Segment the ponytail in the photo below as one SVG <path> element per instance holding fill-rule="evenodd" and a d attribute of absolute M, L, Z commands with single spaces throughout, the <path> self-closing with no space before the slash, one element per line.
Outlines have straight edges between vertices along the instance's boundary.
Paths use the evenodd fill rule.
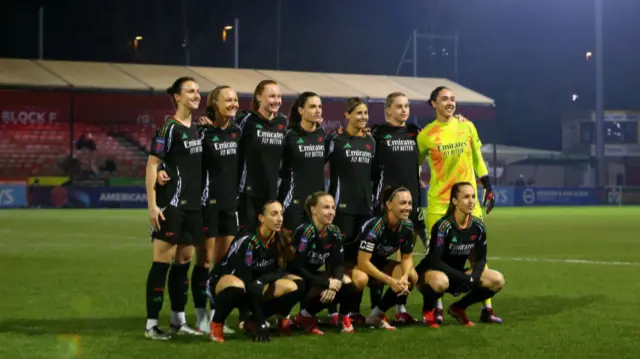
<path fill-rule="evenodd" d="M 288 119 L 290 127 L 295 126 L 299 126 L 302 120 L 299 110 L 299 108 L 304 108 L 309 98 L 314 97 L 320 97 L 316 93 L 307 91 L 302 93 L 301 93 L 291 106 L 290 113 Z"/>
<path fill-rule="evenodd" d="M 277 85 L 277 82 L 276 82 L 272 80 L 262 80 L 256 87 L 254 91 L 250 108 L 253 111 L 258 111 L 260 104 L 256 97 L 260 96 L 263 92 L 264 90 L 267 85 Z"/>
<path fill-rule="evenodd" d="M 397 193 L 404 192 L 410 192 L 406 187 L 397 185 L 392 185 L 390 186 L 386 186 L 383 191 L 382 199 L 381 204 L 380 202 L 382 212 L 384 213 L 388 210 L 387 206 L 387 202 L 392 202 Z"/>
<path fill-rule="evenodd" d="M 190 81 L 195 82 L 197 81 L 192 77 L 184 76 L 186 77 L 181 77 L 175 80 L 171 86 L 166 89 L 166 93 L 170 96 L 171 96 L 171 100 L 174 107 L 175 108 L 179 107 L 178 106 L 175 96 L 181 94 L 183 84 Z"/>
<path fill-rule="evenodd" d="M 276 256 L 276 261 L 279 268 L 284 269 L 286 268 L 288 262 L 290 262 L 295 256 L 295 250 L 292 244 L 293 242 L 292 234 L 286 230 L 282 230 L 275 234 L 275 242 L 277 255 Z M 274 203 L 281 203 L 276 200 L 268 200 L 259 211 L 258 216 L 264 215 L 268 206 Z"/>
<path fill-rule="evenodd" d="M 332 195 L 327 192 L 320 191 L 310 194 L 305 201 L 304 208 L 308 218 L 312 220 L 312 215 L 311 208 L 316 206 L 317 205 L 320 198 L 327 196 L 331 196 Z"/>
<path fill-rule="evenodd" d="M 453 185 L 451 189 L 450 194 L 449 204 L 447 210 L 446 215 L 452 215 L 455 213 L 456 207 L 453 201 L 457 198 L 458 193 L 459 193 L 461 188 L 465 186 L 472 186 L 472 184 L 468 182 L 458 182 Z"/>
<path fill-rule="evenodd" d="M 435 109 L 435 104 L 437 101 L 439 95 L 442 90 L 448 89 L 447 87 L 443 86 L 439 86 L 431 92 L 430 97 L 428 102 L 429 106 Z"/>
<path fill-rule="evenodd" d="M 284 270 L 289 262 L 295 258 L 295 250 L 292 244 L 293 240 L 291 232 L 287 230 L 281 230 L 276 238 L 276 245 L 277 255 L 276 260 L 279 268 Z"/>

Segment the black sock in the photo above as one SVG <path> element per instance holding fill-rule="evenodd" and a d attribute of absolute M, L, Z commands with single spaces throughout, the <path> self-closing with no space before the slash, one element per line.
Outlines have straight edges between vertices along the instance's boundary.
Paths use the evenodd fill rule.
<path fill-rule="evenodd" d="M 153 262 L 149 272 L 146 284 L 146 299 L 147 319 L 158 319 L 163 303 L 165 286 L 167 279 L 167 273 L 171 264 L 167 263 Z"/>
<path fill-rule="evenodd" d="M 190 266 L 190 262 L 182 264 L 173 263 L 169 271 L 168 282 L 168 287 L 171 304 L 171 308 L 173 312 L 184 312 L 188 299 L 188 291 L 189 287 L 188 272 Z"/>
<path fill-rule="evenodd" d="M 302 306 L 308 313 L 312 315 L 315 315 L 319 312 L 325 307 L 328 305 L 320 301 L 320 297 L 319 295 L 314 297 L 308 298 L 304 301 L 304 305 Z"/>
<path fill-rule="evenodd" d="M 327 309 L 329 313 L 330 314 L 337 313 L 338 311 L 338 302 L 334 301 L 328 305 Z M 342 308 L 342 304 L 340 304 L 340 308 Z"/>
<path fill-rule="evenodd" d="M 454 306 L 459 307 L 464 309 L 468 308 L 472 304 L 480 302 L 493 297 L 496 293 L 487 288 L 482 287 L 480 288 L 474 289 L 454 304 Z"/>
<path fill-rule="evenodd" d="M 405 305 L 406 307 L 408 295 L 404 295 L 397 298 L 396 305 Z"/>
<path fill-rule="evenodd" d="M 438 299 L 440 295 L 428 284 L 425 284 L 420 291 L 423 296 L 423 304 L 422 311 L 427 312 L 433 310 L 435 307 Z"/>
<path fill-rule="evenodd" d="M 300 310 L 305 309 L 306 309 L 306 306 L 309 300 L 308 295 L 311 288 L 305 284 L 304 288 L 304 293 L 301 293 L 299 303 Z"/>
<path fill-rule="evenodd" d="M 384 288 L 380 286 L 375 286 L 377 287 L 371 287 L 370 290 L 370 295 L 371 307 L 372 309 L 376 307 L 379 303 L 382 297 Z"/>
<path fill-rule="evenodd" d="M 358 312 L 358 303 L 356 302 L 359 296 L 361 298 L 362 294 L 360 290 L 353 283 L 349 283 L 342 286 L 340 290 L 337 295 L 335 303 L 340 302 L 340 315 L 347 315 L 353 312 Z"/>
<path fill-rule="evenodd" d="M 298 293 L 295 291 L 276 298 L 276 302 L 275 313 L 285 317 L 289 315 L 292 309 L 298 301 Z"/>
<path fill-rule="evenodd" d="M 244 295 L 244 291 L 242 288 L 234 287 L 225 288 L 217 294 L 215 294 L 215 300 L 216 304 L 215 311 L 212 321 L 216 323 L 223 323 L 235 307 L 238 307 L 243 300 Z"/>
<path fill-rule="evenodd" d="M 398 299 L 398 294 L 394 292 L 391 288 L 388 288 L 387 290 L 379 302 L 377 306 L 382 312 L 384 312 L 388 311 L 391 307 L 397 303 Z"/>
<path fill-rule="evenodd" d="M 206 308 L 207 301 L 206 288 L 206 284 L 209 274 L 209 270 L 205 267 L 196 265 L 193 269 L 191 277 L 191 290 L 195 308 Z"/>
<path fill-rule="evenodd" d="M 363 292 L 361 291 L 355 295 L 353 299 L 352 308 L 350 309 L 350 313 L 360 313 L 362 298 L 363 300 Z"/>
<path fill-rule="evenodd" d="M 293 308 L 300 300 L 302 295 L 306 294 L 305 288 L 305 284 L 303 280 L 294 280 L 297 286 L 297 290 L 293 292 L 284 295 L 278 298 L 277 302 L 276 313 L 282 316 L 288 316 Z"/>

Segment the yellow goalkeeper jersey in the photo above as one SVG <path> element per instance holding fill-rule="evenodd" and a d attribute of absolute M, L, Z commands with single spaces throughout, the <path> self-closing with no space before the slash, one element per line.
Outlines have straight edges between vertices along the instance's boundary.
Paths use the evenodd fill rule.
<path fill-rule="evenodd" d="M 465 119 L 460 120 L 454 116 L 447 122 L 442 122 L 435 120 L 422 129 L 417 138 L 420 165 L 427 158 L 431 174 L 428 195 L 427 214 L 444 214 L 448 207 L 451 187 L 458 182 L 471 182 L 477 194 L 476 176 L 481 177 L 488 175 L 488 171 L 482 156 L 481 149 L 482 144 L 480 140 L 475 127 L 472 122 Z M 480 210 L 480 199 L 475 210 Z"/>

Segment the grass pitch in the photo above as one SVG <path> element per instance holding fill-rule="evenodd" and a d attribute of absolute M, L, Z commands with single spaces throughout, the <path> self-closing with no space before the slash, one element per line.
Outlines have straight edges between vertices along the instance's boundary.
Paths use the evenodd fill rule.
<path fill-rule="evenodd" d="M 394 332 L 364 329 L 353 335 L 344 335 L 329 329 L 322 338 L 297 333 L 291 338 L 272 337 L 271 344 L 254 344 L 242 335 L 227 336 L 224 344 L 212 343 L 200 338 L 175 338 L 168 342 L 151 342 L 143 338 L 145 319 L 144 286 L 151 259 L 151 246 L 148 236 L 145 210 L 0 210 L 0 358 L 235 358 L 252 359 L 302 357 L 306 359 L 343 357 L 350 358 L 635 358 L 640 347 L 640 331 L 638 310 L 640 287 L 640 239 L 640 207 L 594 207 L 590 208 L 498 208 L 486 219 L 489 232 L 489 266 L 502 272 L 508 280 L 505 289 L 494 298 L 494 308 L 505 321 L 503 325 L 478 325 L 474 328 L 462 328 L 445 315 L 446 324 L 437 331 L 421 326 L 404 327 Z M 420 317 L 421 295 L 414 291 L 409 300 L 409 312 Z M 169 319 L 168 298 L 161 317 L 162 328 L 167 328 Z M 477 320 L 479 306 L 469 309 L 471 319 Z M 187 310 L 192 324 L 194 322 L 191 298 Z M 366 293 L 362 312 L 369 312 Z M 445 295 L 445 307 L 453 301 Z"/>

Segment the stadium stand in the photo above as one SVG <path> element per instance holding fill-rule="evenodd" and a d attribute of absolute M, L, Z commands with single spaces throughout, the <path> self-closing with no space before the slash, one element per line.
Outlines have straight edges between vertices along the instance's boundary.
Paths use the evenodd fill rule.
<path fill-rule="evenodd" d="M 242 109 L 247 109 L 255 86 L 260 80 L 271 79 L 279 82 L 283 98 L 282 113 L 288 113 L 293 99 L 301 92 L 311 90 L 323 96 L 325 126 L 331 129 L 340 125 L 343 117 L 343 103 L 345 98 L 356 96 L 369 101 L 370 122 L 378 124 L 384 121 L 384 97 L 390 92 L 403 91 L 412 103 L 412 113 L 419 121 L 430 118 L 432 112 L 426 103 L 430 91 L 440 85 L 451 87 L 456 93 L 460 109 L 472 111 L 471 118 L 493 118 L 493 100 L 446 79 L 412 78 L 388 76 L 334 74 L 304 72 L 154 65 L 8 59 L 0 59 L 0 111 L 2 118 L 0 125 L 0 178 L 18 178 L 32 176 L 57 176 L 61 175 L 143 177 L 146 153 L 150 139 L 156 129 L 172 111 L 171 104 L 163 92 L 179 76 L 192 76 L 199 82 L 203 96 L 200 115 L 204 112 L 205 94 L 218 85 L 229 85 L 239 93 Z M 95 144 L 95 149 L 79 148 L 77 140 L 83 135 Z"/>
<path fill-rule="evenodd" d="M 57 165 L 63 162 L 70 152 L 69 145 L 69 128 L 68 123 L 58 123 L 54 124 L 37 124 L 25 126 L 15 125 L 3 125 L 0 140 L 0 176 L 7 178 L 17 174 L 32 175 L 44 173 L 53 176 L 62 174 L 62 169 Z"/>

